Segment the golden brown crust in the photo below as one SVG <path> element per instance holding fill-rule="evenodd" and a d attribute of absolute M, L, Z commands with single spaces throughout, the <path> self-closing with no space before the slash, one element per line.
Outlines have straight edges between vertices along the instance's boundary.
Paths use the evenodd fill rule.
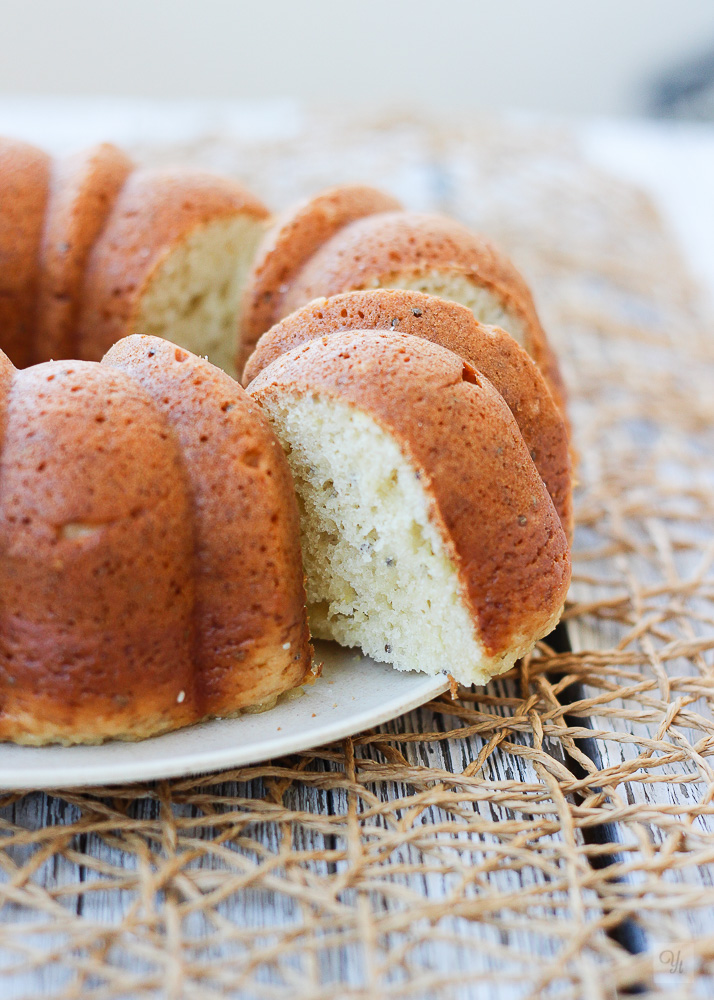
<path fill-rule="evenodd" d="M 183 726 L 210 715 L 231 713 L 300 684 L 310 666 L 296 506 L 286 460 L 262 413 L 233 380 L 205 362 L 159 338 L 136 338 L 115 348 L 105 363 L 56 361 L 17 372 L 0 352 L 0 738 L 27 743 L 96 742 L 113 737 L 138 739 Z"/>
<path fill-rule="evenodd" d="M 33 356 L 35 362 L 70 358 L 76 355 L 74 340 L 81 288 L 89 253 L 109 214 L 123 184 L 133 168 L 133 163 L 124 153 L 108 142 L 55 162 L 50 187 L 50 193 L 40 254 L 40 269 Z"/>
<path fill-rule="evenodd" d="M 281 448 L 260 408 L 233 379 L 206 361 L 157 337 L 133 336 L 120 342 L 105 356 L 103 364 L 117 368 L 138 382 L 166 417 L 179 441 L 192 493 L 195 524 L 195 546 L 197 707 L 200 715 L 225 715 L 301 684 L 310 668 L 312 652 L 307 628 L 297 506 L 288 465 Z"/>
<path fill-rule="evenodd" d="M 81 357 L 99 360 L 112 345 L 124 336 L 131 334 L 143 291 L 154 272 L 171 252 L 198 227 L 239 214 L 248 214 L 260 221 L 268 217 L 267 209 L 239 183 L 231 179 L 200 171 L 167 168 L 138 170 L 131 174 L 121 190 L 103 230 L 90 253 L 83 284 L 81 309 L 78 324 L 78 349 Z"/>
<path fill-rule="evenodd" d="M 401 207 L 393 197 L 370 187 L 359 185 L 344 185 L 329 189 L 291 209 L 277 219 L 266 235 L 258 250 L 246 287 L 244 298 L 237 369 L 240 373 L 259 337 L 286 313 L 282 301 L 289 283 L 304 264 L 319 248 L 344 226 L 355 220 L 375 213 L 393 210 Z"/>
<path fill-rule="evenodd" d="M 191 510 L 180 450 L 166 421 L 140 386 L 119 371 L 83 362 L 54 362 L 15 373 L 7 400 L 7 418 L 0 462 L 0 739 L 29 738 L 44 741 L 78 735 L 83 740 L 128 733 L 141 736 L 189 722 L 193 714 L 192 623 L 193 591 Z"/>
<path fill-rule="evenodd" d="M 318 296 L 330 297 L 345 291 L 372 288 L 387 284 L 397 276 L 422 274 L 437 271 L 461 275 L 493 293 L 508 311 L 518 317 L 525 331 L 525 348 L 541 369 L 561 410 L 565 413 L 565 392 L 558 366 L 539 320 L 528 286 L 509 259 L 486 240 L 453 219 L 441 216 L 408 212 L 383 212 L 346 224 L 316 251 L 292 280 L 281 302 L 281 318 Z"/>
<path fill-rule="evenodd" d="M 255 378 L 248 391 L 260 402 L 274 394 L 318 392 L 364 411 L 390 432 L 420 474 L 435 503 L 435 519 L 454 558 L 464 591 L 488 654 L 496 656 L 511 648 L 524 648 L 553 627 L 561 611 L 570 578 L 569 546 L 555 509 L 506 404 L 494 387 L 453 352 L 411 335 L 368 331 L 349 331 L 311 341 L 278 358 Z"/>
<path fill-rule="evenodd" d="M 38 273 L 38 254 L 43 227 L 50 175 L 50 159 L 43 151 L 20 141 L 0 137 L 0 269 L 0 346 L 19 368 L 30 363 L 35 292 Z"/>
<path fill-rule="evenodd" d="M 527 353 L 504 331 L 478 323 L 467 308 L 456 303 L 412 291 L 377 289 L 340 294 L 329 299 L 317 299 L 287 317 L 261 337 L 245 368 L 244 383 L 248 384 L 264 368 L 279 356 L 310 340 L 345 330 L 384 330 L 418 336 L 452 350 L 486 376 L 504 398 L 515 418 L 535 465 L 547 487 L 568 537 L 572 537 L 573 524 L 571 470 L 567 428 L 542 375 Z"/>

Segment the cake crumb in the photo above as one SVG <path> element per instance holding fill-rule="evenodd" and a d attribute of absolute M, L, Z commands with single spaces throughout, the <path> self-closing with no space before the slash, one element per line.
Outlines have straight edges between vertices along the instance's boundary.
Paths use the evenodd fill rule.
<path fill-rule="evenodd" d="M 450 696 L 452 700 L 456 700 L 458 695 L 458 683 L 455 679 L 451 674 L 447 674 L 449 682 L 449 686 Z"/>
<path fill-rule="evenodd" d="M 177 703 L 182 703 L 185 699 L 185 691 L 181 690 L 178 695 L 177 698 Z"/>
<path fill-rule="evenodd" d="M 288 641 L 282 645 L 283 650 L 289 650 L 291 646 L 291 642 Z"/>

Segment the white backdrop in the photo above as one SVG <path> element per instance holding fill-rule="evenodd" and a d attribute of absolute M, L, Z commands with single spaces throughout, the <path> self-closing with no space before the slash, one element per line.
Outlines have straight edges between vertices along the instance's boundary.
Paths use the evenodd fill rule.
<path fill-rule="evenodd" d="M 335 105 L 420 105 L 443 113 L 511 107 L 569 113 L 608 114 L 637 113 L 643 106 L 643 90 L 652 73 L 714 45 L 714 0 L 357 0 L 0 0 L 0 94 L 118 95 L 156 97 L 251 98 L 286 96 Z"/>

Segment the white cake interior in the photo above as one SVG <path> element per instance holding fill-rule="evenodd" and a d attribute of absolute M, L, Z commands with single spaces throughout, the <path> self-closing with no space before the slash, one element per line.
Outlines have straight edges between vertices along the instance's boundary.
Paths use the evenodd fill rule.
<path fill-rule="evenodd" d="M 470 309 L 477 321 L 485 324 L 498 326 L 507 331 L 521 346 L 525 347 L 525 331 L 521 319 L 505 308 L 503 303 L 496 294 L 487 288 L 476 284 L 463 274 L 433 270 L 426 272 L 391 275 L 380 281 L 380 287 L 395 289 L 414 290 L 456 302 Z"/>
<path fill-rule="evenodd" d="M 454 562 L 430 516 L 431 503 L 424 478 L 402 453 L 394 438 L 361 409 L 317 395 L 282 392 L 261 394 L 260 399 L 287 454 L 294 478 L 301 514 L 301 537 L 307 582 L 308 611 L 313 635 L 357 647 L 376 660 L 390 663 L 400 670 L 420 670 L 430 674 L 449 673 L 464 683 L 480 683 L 511 666 L 516 657 L 490 658 L 480 644 L 469 609 L 464 602 Z"/>
<path fill-rule="evenodd" d="M 207 356 L 211 362 L 234 376 L 241 302 L 247 274 L 264 231 L 264 224 L 249 214 L 200 225 L 175 249 L 171 252 L 157 269 L 141 299 L 140 311 L 133 332 L 164 337 L 198 355 Z"/>

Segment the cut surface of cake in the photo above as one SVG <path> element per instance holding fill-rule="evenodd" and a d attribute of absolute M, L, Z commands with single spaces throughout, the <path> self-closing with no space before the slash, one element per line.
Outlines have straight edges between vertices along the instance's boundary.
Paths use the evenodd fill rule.
<path fill-rule="evenodd" d="M 480 683 L 508 669 L 556 625 L 562 610 L 570 575 L 569 546 L 557 514 L 506 404 L 487 379 L 449 350 L 410 335 L 352 330 L 311 341 L 279 357 L 256 377 L 248 389 L 264 408 L 286 452 L 298 491 L 310 621 L 315 635 L 361 648 L 374 659 L 433 674 L 446 671 L 463 683 Z"/>
<path fill-rule="evenodd" d="M 243 287 L 256 247 L 264 232 L 267 210 L 237 182 L 216 175 L 179 168 L 135 171 L 123 187 L 105 227 L 90 256 L 84 281 L 78 331 L 79 356 L 97 360 L 121 337 L 136 334 L 163 336 L 191 351 L 199 353 L 231 374 L 235 372 L 236 341 Z"/>

